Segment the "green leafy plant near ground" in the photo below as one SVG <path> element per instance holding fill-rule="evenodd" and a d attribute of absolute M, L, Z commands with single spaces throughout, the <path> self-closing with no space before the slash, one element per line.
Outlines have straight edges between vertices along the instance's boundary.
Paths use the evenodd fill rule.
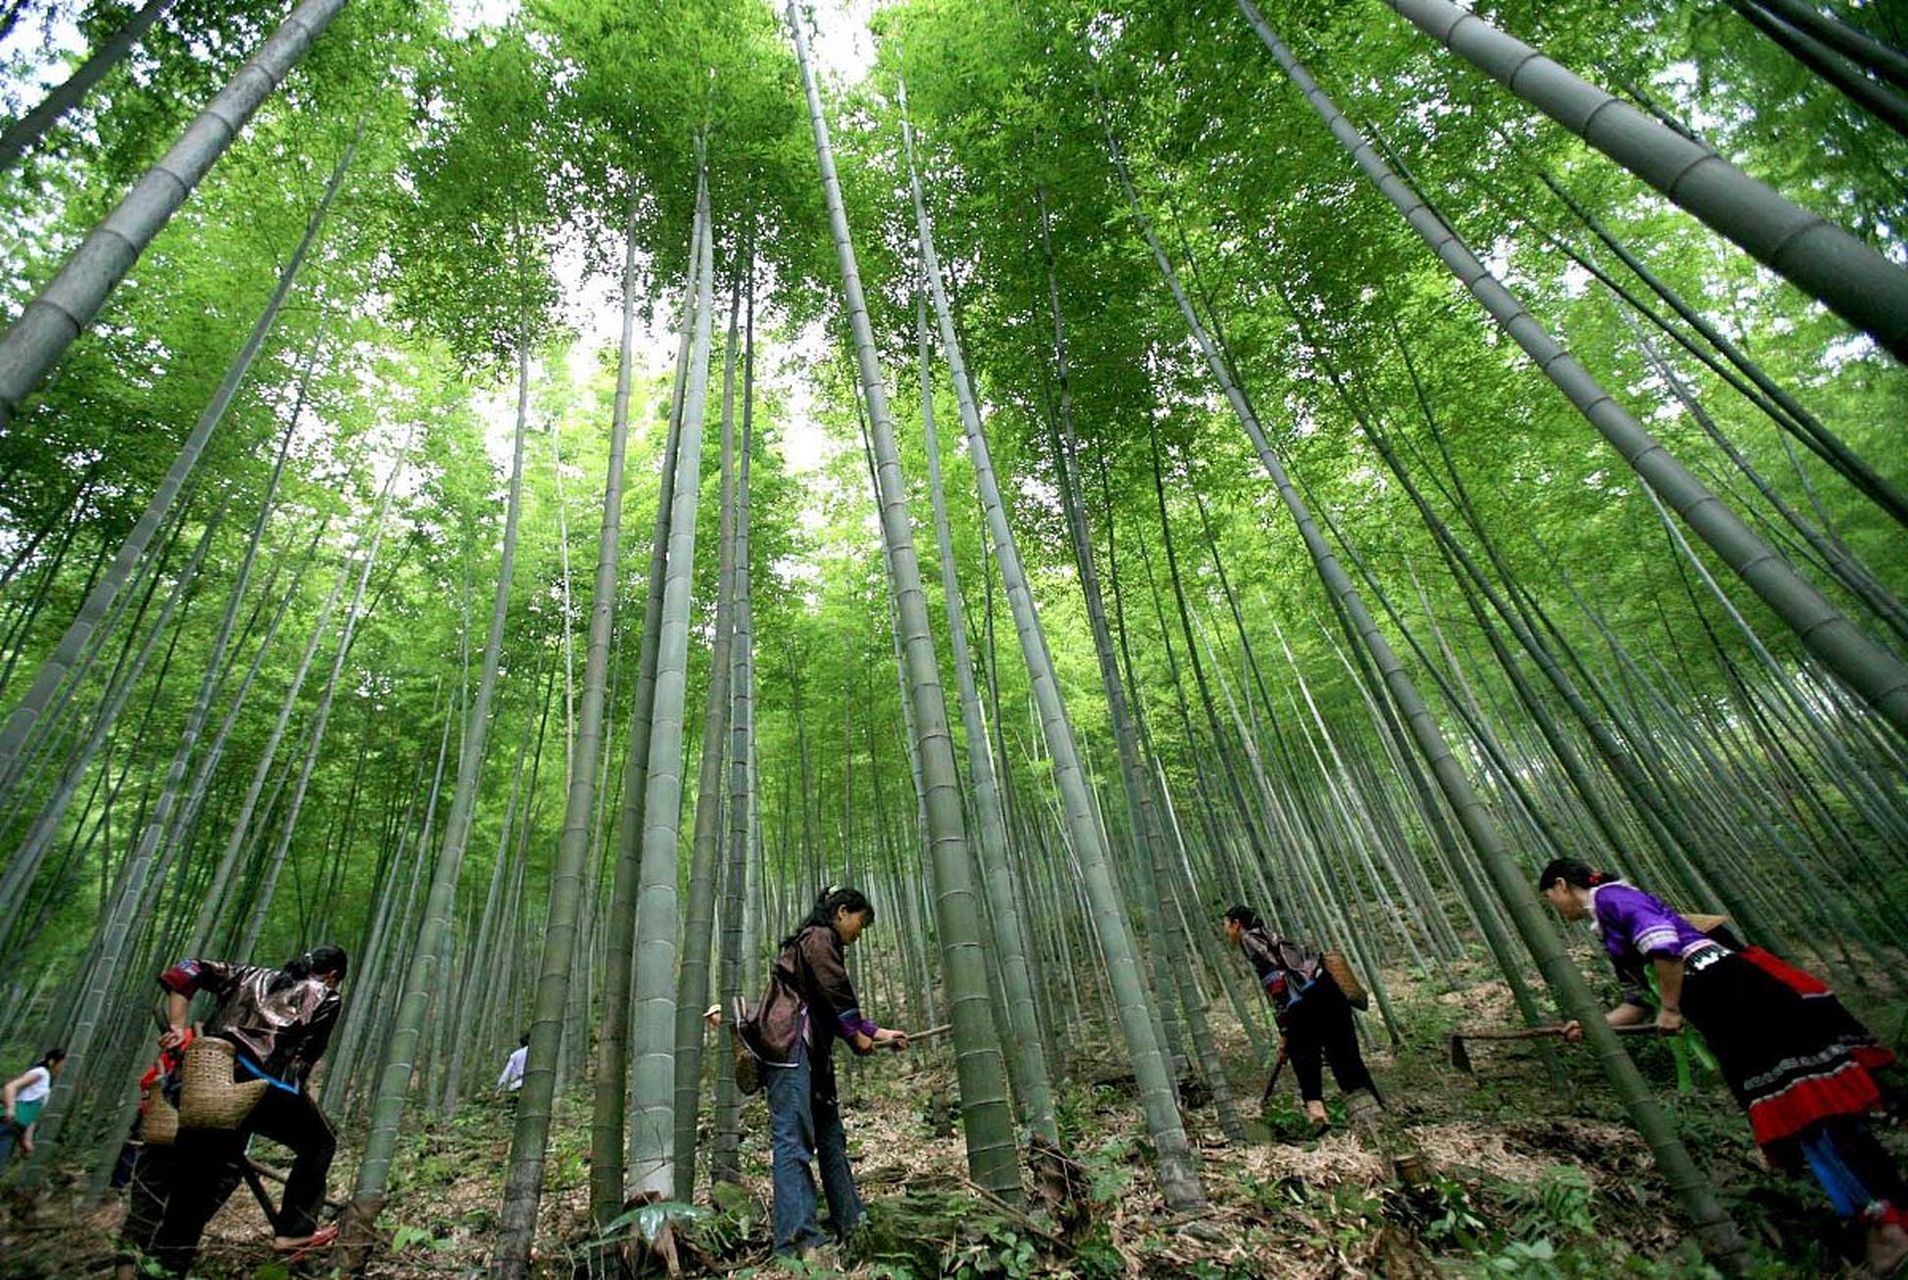
<path fill-rule="evenodd" d="M 1474 1184 L 1450 1177 L 1438 1177 L 1410 1194 L 1407 1222 L 1452 1274 L 1529 1278 L 1621 1276 L 1652 1277 L 1661 1280 L 1696 1280 L 1718 1274 L 1692 1252 L 1657 1261 L 1639 1255 L 1616 1233 L 1599 1229 L 1600 1215 L 1620 1214 L 1621 1208 L 1602 1196 L 1580 1167 L 1555 1164 L 1531 1184 L 1496 1181 Z"/>
<path fill-rule="evenodd" d="M 1493 1232 L 1483 1213 L 1473 1201 L 1469 1190 L 1462 1182 L 1446 1177 L 1438 1177 L 1419 1190 L 1417 1205 L 1422 1216 L 1421 1236 L 1430 1244 L 1453 1244 L 1470 1252 L 1480 1249 Z"/>
<path fill-rule="evenodd" d="M 929 1280 L 943 1276 L 953 1280 L 1025 1280 L 1042 1272 L 1045 1261 L 1033 1230 L 987 1202 L 961 1193 L 914 1192 L 870 1201 L 867 1218 L 847 1243 L 850 1258 L 893 1280 Z"/>
<path fill-rule="evenodd" d="M 730 1183 L 716 1183 L 710 1188 L 714 1209 L 681 1224 L 686 1237 L 706 1252 L 717 1257 L 733 1256 L 744 1252 L 765 1230 L 767 1223 L 761 1203 L 744 1188 Z"/>
<path fill-rule="evenodd" d="M 1135 1178 L 1134 1153 L 1137 1144 L 1127 1136 L 1117 1135 L 1105 1139 L 1096 1149 L 1082 1158 L 1081 1163 L 1090 1178 L 1090 1195 L 1096 1203 L 1105 1204 L 1114 1201 Z"/>
<path fill-rule="evenodd" d="M 1316 1135 L 1316 1126 L 1292 1095 L 1280 1093 L 1265 1102 L 1260 1115 L 1274 1142 L 1297 1143 L 1313 1140 Z M 1345 1114 L 1341 1103 L 1334 1101 L 1327 1104 L 1327 1118 L 1333 1126 L 1344 1124 Z"/>
<path fill-rule="evenodd" d="M 1508 1205 L 1528 1231 L 1535 1231 L 1544 1236 L 1573 1236 L 1590 1234 L 1596 1230 L 1596 1218 L 1591 1206 L 1595 1190 L 1584 1170 L 1573 1166 L 1554 1165 L 1544 1171 L 1537 1183 L 1517 1186 L 1508 1198 Z"/>
<path fill-rule="evenodd" d="M 422 1246 L 427 1249 L 440 1247 L 441 1242 L 428 1228 L 405 1224 L 397 1227 L 393 1234 L 390 1247 L 393 1253 L 402 1253 L 414 1246 Z"/>

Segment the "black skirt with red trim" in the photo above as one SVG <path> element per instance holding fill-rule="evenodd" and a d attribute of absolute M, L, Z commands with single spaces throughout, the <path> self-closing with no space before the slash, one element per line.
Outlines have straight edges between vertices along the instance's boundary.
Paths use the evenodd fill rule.
<path fill-rule="evenodd" d="M 1685 974 L 1682 1002 L 1685 1018 L 1704 1037 L 1736 1099 L 1749 1115 L 1756 1142 L 1765 1146 L 1792 1138 L 1822 1120 L 1842 1116 L 1861 1116 L 1877 1109 L 1882 1097 L 1869 1065 L 1882 1065 L 1875 1052 L 1888 1056 L 1820 981 L 1754 947 Z"/>

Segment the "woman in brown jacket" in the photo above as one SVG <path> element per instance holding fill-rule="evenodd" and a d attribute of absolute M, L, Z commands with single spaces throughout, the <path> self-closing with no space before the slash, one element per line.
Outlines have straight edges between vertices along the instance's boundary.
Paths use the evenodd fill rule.
<path fill-rule="evenodd" d="M 288 1148 L 294 1154 L 276 1224 L 275 1250 L 294 1259 L 334 1238 L 336 1227 L 317 1225 L 337 1140 L 331 1125 L 305 1087 L 308 1074 L 326 1050 L 341 1009 L 337 988 L 347 975 L 348 959 L 341 947 L 318 945 L 277 969 L 188 958 L 164 971 L 157 980 L 166 994 L 166 1030 L 158 1041 L 163 1052 L 179 1051 L 194 1036 L 187 1023 L 192 997 L 202 992 L 217 998 L 218 1005 L 204 1023 L 202 1034 L 228 1041 L 234 1048 L 234 1079 L 264 1080 L 268 1085 L 246 1120 L 235 1129 L 183 1129 L 174 1146 L 145 1148 L 134 1171 L 134 1181 L 145 1180 L 152 1195 L 136 1195 L 125 1233 L 132 1248 L 149 1256 L 165 1274 L 182 1277 L 191 1269 L 203 1230 L 243 1179 L 247 1141 L 257 1134 Z"/>
<path fill-rule="evenodd" d="M 834 1231 L 843 1235 L 859 1223 L 863 1210 L 848 1161 L 831 1055 L 836 1039 L 845 1039 L 856 1054 L 868 1054 L 880 1043 L 906 1048 L 907 1033 L 879 1027 L 863 1014 L 845 966 L 845 950 L 875 918 L 866 895 L 850 887 L 825 891 L 806 920 L 782 944 L 757 1021 L 754 1049 L 762 1060 L 771 1119 L 774 1248 L 780 1254 L 806 1253 L 825 1239 L 817 1223 L 817 1198 L 810 1163 L 817 1160 Z"/>

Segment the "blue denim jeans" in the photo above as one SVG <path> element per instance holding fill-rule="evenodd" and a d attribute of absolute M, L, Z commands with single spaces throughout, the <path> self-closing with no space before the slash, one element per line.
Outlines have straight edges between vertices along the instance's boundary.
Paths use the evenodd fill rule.
<path fill-rule="evenodd" d="M 808 1045 L 798 1040 L 794 1066 L 765 1066 L 771 1132 L 773 1201 L 772 1220 L 774 1251 L 785 1255 L 817 1243 L 825 1238 L 817 1223 L 817 1198 L 810 1163 L 819 1160 L 822 1187 L 835 1233 L 845 1234 L 863 1218 L 863 1208 L 850 1168 L 832 1070 L 814 1071 Z"/>

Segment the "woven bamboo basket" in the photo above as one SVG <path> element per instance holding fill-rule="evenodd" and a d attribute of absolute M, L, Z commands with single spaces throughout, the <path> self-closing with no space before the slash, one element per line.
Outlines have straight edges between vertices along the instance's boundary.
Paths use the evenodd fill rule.
<path fill-rule="evenodd" d="M 730 1024 L 734 1071 L 734 1080 L 740 1093 L 748 1097 L 760 1091 L 763 1085 L 760 1061 L 749 1044 L 748 1037 L 753 1029 L 753 1021 L 746 1001 L 738 996 L 734 1002 Z"/>
<path fill-rule="evenodd" d="M 1344 953 L 1337 951 L 1325 951 L 1320 959 L 1322 964 L 1349 1003 L 1357 1009 L 1364 1010 L 1369 1008 L 1369 997 Z"/>
<path fill-rule="evenodd" d="M 175 1143 L 180 1124 L 179 1110 L 167 1099 L 160 1084 L 156 1083 L 148 1089 L 142 1140 L 149 1146 L 170 1146 Z"/>
<path fill-rule="evenodd" d="M 190 1129 L 234 1130 L 247 1119 L 269 1085 L 265 1080 L 235 1082 L 233 1078 L 237 1050 L 230 1042 L 211 1036 L 200 1036 L 187 1049 L 182 1070 L 182 1088 L 178 1114 L 180 1127 Z"/>

